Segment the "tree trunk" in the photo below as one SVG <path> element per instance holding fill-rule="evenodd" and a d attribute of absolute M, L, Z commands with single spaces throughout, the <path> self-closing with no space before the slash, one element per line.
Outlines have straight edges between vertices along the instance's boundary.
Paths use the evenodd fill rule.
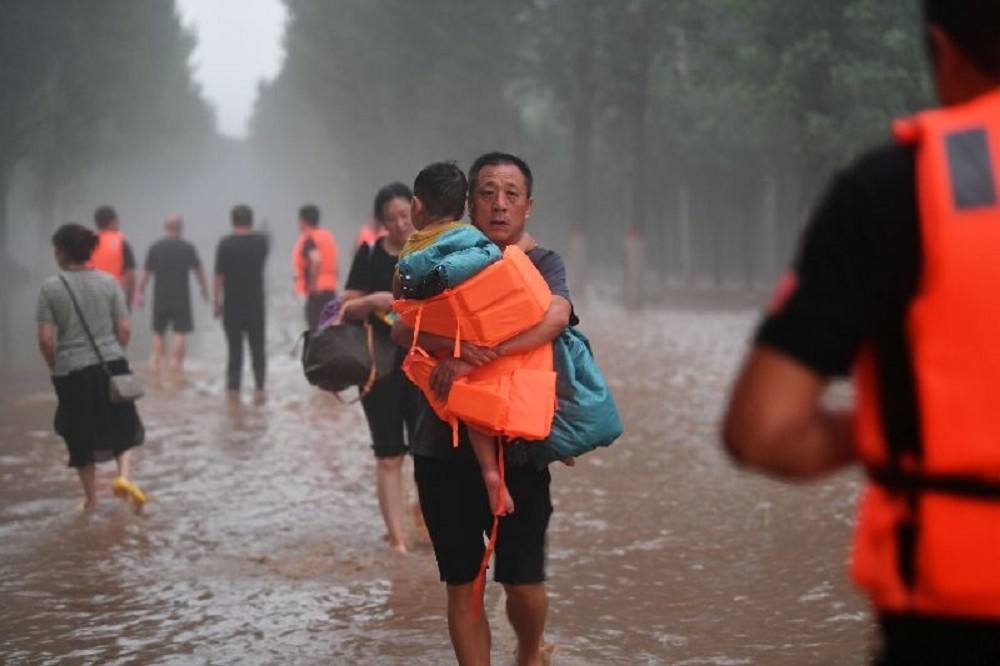
<path fill-rule="evenodd" d="M 650 45 L 650 16 L 644 5 L 635 12 L 635 47 L 636 59 L 632 86 L 625 98 L 626 145 L 625 192 L 624 210 L 626 223 L 624 304 L 627 309 L 640 310 L 644 304 L 644 287 L 643 283 L 644 247 L 643 239 L 645 228 L 643 211 L 645 199 L 644 186 L 644 143 L 651 54 Z"/>
<path fill-rule="evenodd" d="M 582 300 L 586 293 L 587 271 L 587 239 L 593 228 L 591 209 L 591 182 L 593 151 L 593 122 L 596 87 L 594 83 L 594 54 L 596 50 L 594 42 L 594 28 L 595 12 L 589 5 L 584 8 L 581 18 L 583 25 L 578 44 L 575 70 L 579 75 L 573 113 L 573 167 L 570 191 L 575 192 L 570 234 L 570 246 L 568 272 L 568 284 L 571 294 Z"/>
<path fill-rule="evenodd" d="M 777 180 L 773 173 L 769 172 L 764 176 L 764 186 L 762 194 L 761 226 L 762 232 L 762 240 L 759 277 L 758 281 L 773 282 L 780 272 L 777 254 L 778 241 L 777 237 L 778 221 L 778 187 Z"/>
<path fill-rule="evenodd" d="M 689 186 L 685 179 L 678 182 L 677 200 L 678 210 L 680 269 L 682 281 L 685 287 L 690 287 L 693 282 L 693 268 L 692 264 L 693 252 L 693 244 L 689 194 Z"/>

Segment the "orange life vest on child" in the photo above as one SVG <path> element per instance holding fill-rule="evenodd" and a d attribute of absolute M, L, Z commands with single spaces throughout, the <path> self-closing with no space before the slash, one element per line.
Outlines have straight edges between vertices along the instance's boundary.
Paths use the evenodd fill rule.
<path fill-rule="evenodd" d="M 124 253 L 125 237 L 121 232 L 113 230 L 102 230 L 97 232 L 99 240 L 92 254 L 88 265 L 95 269 L 105 272 L 120 280 L 124 273 Z"/>
<path fill-rule="evenodd" d="M 1000 90 L 959 106 L 924 112 L 893 127 L 898 140 L 916 146 L 916 173 L 922 247 L 922 282 L 908 313 L 906 324 L 919 413 L 917 442 L 896 442 L 900 437 L 887 435 L 880 402 L 878 358 L 871 346 L 863 350 L 854 371 L 857 389 L 856 436 L 860 456 L 872 478 L 862 497 L 852 563 L 853 577 L 879 610 L 1000 620 L 1000 320 Z"/>
<path fill-rule="evenodd" d="M 325 229 L 313 228 L 302 233 L 295 245 L 292 254 L 292 260 L 295 271 L 295 293 L 301 295 L 309 293 L 309 260 L 303 253 L 306 242 L 311 239 L 315 245 L 320 257 L 319 274 L 316 279 L 316 291 L 337 291 L 337 248 L 334 236 L 331 232 Z"/>
<path fill-rule="evenodd" d="M 462 421 L 492 435 L 533 440 L 544 439 L 549 433 L 556 403 L 552 347 L 550 343 L 523 352 L 506 355 L 454 382 L 446 402 L 437 401 L 430 389 L 430 374 L 438 361 L 415 346 L 404 364 L 405 373 L 424 393 L 439 417 L 455 426 Z M 547 283 L 524 252 L 515 246 L 508 246 L 502 258 L 455 287 L 427 300 L 397 300 L 393 308 L 408 326 L 414 329 L 414 339 L 422 331 L 455 338 L 457 351 L 462 340 L 482 346 L 493 346 L 518 334 L 540 322 L 548 309 L 552 295 Z"/>

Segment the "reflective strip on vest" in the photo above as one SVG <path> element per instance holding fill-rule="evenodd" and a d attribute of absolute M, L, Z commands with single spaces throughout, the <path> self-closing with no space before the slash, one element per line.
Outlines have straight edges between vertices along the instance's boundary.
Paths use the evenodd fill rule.
<path fill-rule="evenodd" d="M 1000 620 L 1000 503 L 990 489 L 1000 487 L 1000 204 L 997 197 L 1000 162 L 1000 90 L 963 105 L 925 112 L 896 126 L 897 138 L 915 146 L 922 261 L 920 286 L 907 314 L 906 328 L 917 401 L 920 446 L 908 448 L 887 441 L 879 395 L 878 356 L 870 346 L 861 352 L 855 370 L 857 393 L 856 434 L 859 454 L 873 479 L 862 496 L 851 569 L 856 583 L 866 590 L 879 610 Z"/>

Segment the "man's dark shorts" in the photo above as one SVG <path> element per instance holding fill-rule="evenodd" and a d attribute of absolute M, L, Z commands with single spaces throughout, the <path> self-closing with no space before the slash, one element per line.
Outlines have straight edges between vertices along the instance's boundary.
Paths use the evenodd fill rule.
<path fill-rule="evenodd" d="M 166 332 L 169 325 L 175 333 L 190 333 L 193 329 L 193 321 L 190 307 L 186 308 L 164 308 L 154 309 L 152 317 L 152 328 L 155 333 L 162 334 Z"/>
<path fill-rule="evenodd" d="M 416 455 L 414 459 L 415 477 L 423 513 L 433 544 L 441 580 L 453 586 L 472 582 L 477 575 L 485 548 L 484 540 L 491 528 L 493 519 L 481 473 L 477 466 L 451 463 L 427 456 Z M 547 468 L 540 470 L 522 467 L 509 467 L 506 471 L 506 483 L 516 507 L 513 513 L 500 519 L 496 544 L 494 581 L 504 584 L 537 584 L 545 581 L 545 539 L 549 520 L 553 510 L 550 495 L 550 474 Z"/>

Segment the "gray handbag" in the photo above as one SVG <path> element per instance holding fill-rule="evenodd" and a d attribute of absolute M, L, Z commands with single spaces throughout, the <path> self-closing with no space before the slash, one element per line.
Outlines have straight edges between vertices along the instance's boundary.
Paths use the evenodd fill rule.
<path fill-rule="evenodd" d="M 144 396 L 144 389 L 140 378 L 131 372 L 116 375 L 112 374 L 101 354 L 72 289 L 63 275 L 59 276 L 66 288 L 72 300 L 75 310 L 101 364 L 109 378 L 109 398 L 111 402 L 118 403 L 133 402 Z"/>

